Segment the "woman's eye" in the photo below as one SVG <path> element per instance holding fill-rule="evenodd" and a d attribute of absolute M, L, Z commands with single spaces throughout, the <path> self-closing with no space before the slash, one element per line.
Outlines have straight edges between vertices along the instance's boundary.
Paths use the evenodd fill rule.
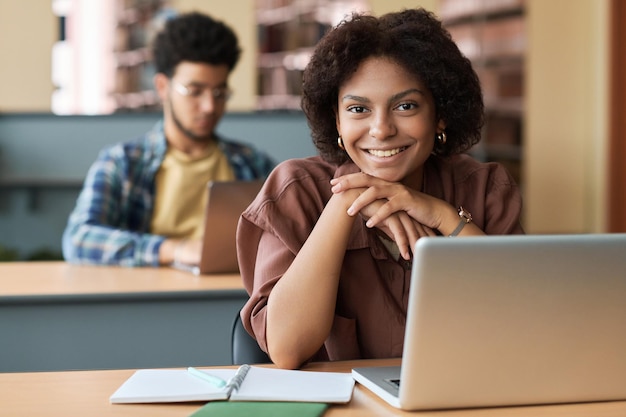
<path fill-rule="evenodd" d="M 356 113 L 362 113 L 366 111 L 366 108 L 362 106 L 350 106 L 348 109 L 349 112 Z"/>
<path fill-rule="evenodd" d="M 414 103 L 403 103 L 396 107 L 400 110 L 407 111 L 407 110 L 411 110 L 417 108 L 417 105 Z"/>

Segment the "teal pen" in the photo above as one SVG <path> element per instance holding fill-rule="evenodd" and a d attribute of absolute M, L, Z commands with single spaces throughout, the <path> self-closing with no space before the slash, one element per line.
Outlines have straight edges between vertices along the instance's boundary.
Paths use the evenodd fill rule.
<path fill-rule="evenodd" d="M 193 367 L 186 368 L 190 374 L 201 379 L 210 383 L 219 388 L 226 386 L 226 381 L 218 377 L 209 374 Z"/>

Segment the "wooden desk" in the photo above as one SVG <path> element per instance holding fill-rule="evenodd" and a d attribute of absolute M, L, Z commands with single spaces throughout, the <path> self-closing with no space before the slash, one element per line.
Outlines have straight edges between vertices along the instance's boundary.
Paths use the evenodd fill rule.
<path fill-rule="evenodd" d="M 17 372 L 86 369 L 106 369 L 224 365 L 231 364 L 231 326 L 237 312 L 248 298 L 238 274 L 195 276 L 189 273 L 168 268 L 126 268 L 70 265 L 64 262 L 18 262 L 0 264 L 0 372 Z"/>
<path fill-rule="evenodd" d="M 0 403 L 2 407 L 2 415 L 8 417 L 26 416 L 33 417 L 39 416 L 52 417 L 70 416 L 129 417 L 151 416 L 186 417 L 201 407 L 202 403 L 158 404 L 109 404 L 109 397 L 135 370 L 102 370 L 96 371 L 54 372 L 44 373 L 16 373 L 0 374 Z M 626 401 L 614 402 L 540 406 L 512 407 L 481 409 L 426 412 L 404 412 L 391 407 L 357 383 L 350 403 L 343 405 L 332 405 L 323 417 L 362 417 L 425 416 L 434 417 L 538 417 L 618 416 L 626 415 Z M 386 360 L 356 361 L 311 364 L 304 369 L 323 371 L 348 372 L 355 366 L 378 365 L 382 366 L 399 364 L 399 359 Z"/>

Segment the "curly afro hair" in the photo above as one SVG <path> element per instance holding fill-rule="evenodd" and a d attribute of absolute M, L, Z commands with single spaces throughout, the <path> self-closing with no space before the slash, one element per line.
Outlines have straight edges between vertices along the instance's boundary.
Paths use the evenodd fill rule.
<path fill-rule="evenodd" d="M 156 37 L 152 47 L 156 71 L 162 73 L 171 78 L 176 68 L 180 62 L 185 61 L 215 65 L 227 65 L 230 72 L 234 69 L 239 59 L 241 51 L 236 34 L 227 25 L 208 16 L 197 12 L 192 12 L 180 15 L 167 21 L 164 28 Z"/>
<path fill-rule="evenodd" d="M 465 152 L 480 140 L 484 117 L 484 104 L 479 80 L 469 60 L 461 53 L 448 32 L 433 14 L 423 9 L 409 9 L 384 15 L 379 18 L 362 14 L 354 14 L 326 34 L 317 45 L 303 75 L 303 92 L 302 107 L 312 133 L 313 142 L 322 158 L 331 163 L 340 164 L 349 159 L 348 155 L 337 147 L 336 111 L 338 104 L 338 93 L 341 86 L 355 73 L 362 62 L 371 57 L 386 57 L 399 64 L 422 81 L 433 95 L 437 119 L 445 121 L 447 138 L 445 145 L 436 144 L 434 152 L 443 156 Z"/>

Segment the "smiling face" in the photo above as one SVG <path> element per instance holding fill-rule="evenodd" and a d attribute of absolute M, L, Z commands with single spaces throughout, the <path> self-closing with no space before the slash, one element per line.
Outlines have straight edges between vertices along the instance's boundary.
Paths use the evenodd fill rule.
<path fill-rule="evenodd" d="M 380 57 L 370 57 L 363 62 L 352 77 L 339 88 L 337 118 L 337 128 L 349 156 L 362 171 L 370 175 L 392 182 L 402 182 L 413 188 L 420 189 L 422 180 L 423 165 L 433 150 L 435 135 L 445 129 L 445 123 L 436 120 L 435 107 L 431 93 L 422 82 L 399 65 L 389 59 Z"/>

